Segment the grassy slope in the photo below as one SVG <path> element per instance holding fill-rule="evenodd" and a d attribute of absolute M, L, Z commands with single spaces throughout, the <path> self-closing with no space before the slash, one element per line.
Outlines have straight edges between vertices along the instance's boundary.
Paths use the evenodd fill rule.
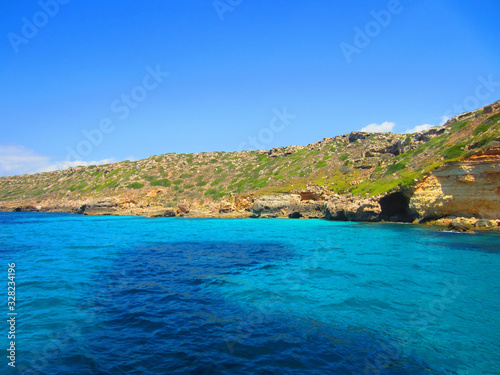
<path fill-rule="evenodd" d="M 105 196 L 114 196 L 132 192 L 145 196 L 151 189 L 162 189 L 164 193 L 152 199 L 166 206 L 174 206 L 182 200 L 215 201 L 234 194 L 255 194 L 280 193 L 304 189 L 308 185 L 326 186 L 337 193 L 351 192 L 356 195 L 377 195 L 402 187 L 409 187 L 429 172 L 447 161 L 459 159 L 500 141 L 500 115 L 498 108 L 494 114 L 483 114 L 481 109 L 461 116 L 460 121 L 450 122 L 443 127 L 446 132 L 423 140 L 419 133 L 411 135 L 385 134 L 364 134 L 365 138 L 356 140 L 348 135 L 331 138 L 306 146 L 275 149 L 270 153 L 262 151 L 252 151 L 237 153 L 164 154 L 133 162 L 128 161 L 106 165 L 74 168 L 63 171 L 0 178 L 0 201 L 5 201 L 32 198 L 40 201 L 47 198 L 78 198 Z M 403 152 L 397 156 L 382 152 L 384 148 L 393 146 L 399 141 Z"/>

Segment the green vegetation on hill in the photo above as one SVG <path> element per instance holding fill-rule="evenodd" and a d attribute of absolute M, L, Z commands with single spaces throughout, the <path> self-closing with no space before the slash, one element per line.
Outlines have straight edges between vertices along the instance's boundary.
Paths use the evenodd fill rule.
<path fill-rule="evenodd" d="M 106 165 L 72 168 L 62 171 L 0 178 L 0 201 L 34 198 L 40 201 L 47 198 L 81 199 L 87 197 L 112 196 L 128 194 L 145 195 L 154 190 L 160 194 L 150 197 L 163 202 L 168 206 L 185 199 L 211 200 L 215 201 L 235 195 L 281 193 L 304 190 L 308 185 L 325 186 L 337 193 L 351 193 L 357 195 L 376 195 L 400 188 L 410 187 L 432 170 L 447 162 L 459 160 L 490 146 L 500 144 L 500 101 L 490 106 L 494 109 L 489 114 L 482 110 L 467 113 L 449 121 L 446 125 L 416 134 L 366 133 L 353 133 L 323 140 L 306 146 L 291 146 L 264 151 L 220 152 L 189 154 L 172 154 L 156 155 L 140 161 L 128 161 Z"/>

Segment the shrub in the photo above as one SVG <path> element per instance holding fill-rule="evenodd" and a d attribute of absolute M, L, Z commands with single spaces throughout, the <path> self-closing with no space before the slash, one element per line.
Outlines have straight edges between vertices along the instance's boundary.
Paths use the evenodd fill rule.
<path fill-rule="evenodd" d="M 434 149 L 438 147 L 442 146 L 446 139 L 446 135 L 441 135 L 431 139 L 423 145 L 425 147 L 430 149 Z"/>
<path fill-rule="evenodd" d="M 484 138 L 476 142 L 469 147 L 469 149 L 474 149 L 482 147 L 486 145 L 491 142 L 491 139 L 489 138 Z"/>
<path fill-rule="evenodd" d="M 108 178 L 120 172 L 121 170 L 121 168 L 117 168 L 115 169 L 109 173 L 108 173 L 106 177 Z"/>
<path fill-rule="evenodd" d="M 349 154 L 347 153 L 343 154 L 339 159 L 340 161 L 344 161 L 348 159 L 349 158 Z"/>
<path fill-rule="evenodd" d="M 446 159 L 453 159 L 458 158 L 464 154 L 463 145 L 461 144 L 457 144 L 447 149 L 444 153 L 445 160 Z"/>
<path fill-rule="evenodd" d="M 119 186 L 118 180 L 117 179 L 115 180 L 111 180 L 103 184 L 95 186 L 93 189 L 93 190 L 100 191 L 104 189 L 105 188 L 115 188 Z"/>
<path fill-rule="evenodd" d="M 451 126 L 454 131 L 457 131 L 463 129 L 470 121 L 468 120 L 466 121 L 460 121 L 456 122 L 453 124 Z"/>
<path fill-rule="evenodd" d="M 473 132 L 473 135 L 476 136 L 486 131 L 491 127 L 491 125 L 493 124 L 486 121 L 476 127 Z"/>
<path fill-rule="evenodd" d="M 144 185 L 144 184 L 136 182 L 135 182 L 133 183 L 132 183 L 126 186 L 129 188 L 134 189 L 139 189 L 145 186 Z"/>
<path fill-rule="evenodd" d="M 80 190 L 86 187 L 87 185 L 86 183 L 82 183 L 82 184 L 72 186 L 67 190 L 70 190 L 72 192 L 76 190 Z"/>
<path fill-rule="evenodd" d="M 318 168 L 325 167 L 327 164 L 327 162 L 323 160 L 321 162 L 320 160 L 317 164 L 316 162 L 316 167 Z"/>
<path fill-rule="evenodd" d="M 402 181 L 402 179 L 397 179 L 395 180 L 388 180 L 390 181 L 383 180 L 377 181 L 369 190 L 370 195 L 377 195 L 385 193 L 390 191 L 398 187 Z"/>
<path fill-rule="evenodd" d="M 207 190 L 206 190 L 204 194 L 206 196 L 213 195 L 218 192 L 217 191 L 216 189 L 209 189 Z"/>
<path fill-rule="evenodd" d="M 159 180 L 155 180 L 150 182 L 150 185 L 153 186 L 158 186 L 169 187 L 173 184 L 167 179 L 161 179 Z"/>
<path fill-rule="evenodd" d="M 254 189 L 262 188 L 268 185 L 268 179 L 264 177 L 265 178 L 257 179 L 249 179 L 248 182 L 251 186 L 252 185 Z"/>
<path fill-rule="evenodd" d="M 260 154 L 257 156 L 257 160 L 259 164 L 261 164 L 268 160 L 269 158 L 267 154 Z"/>
<path fill-rule="evenodd" d="M 203 194 L 206 196 L 210 196 L 213 198 L 211 199 L 217 200 L 225 196 L 226 194 L 222 192 L 215 189 L 209 189 Z"/>
<path fill-rule="evenodd" d="M 397 172 L 405 168 L 406 166 L 406 164 L 401 162 L 397 163 L 396 163 L 389 166 L 387 168 L 385 175 L 392 174 Z"/>
<path fill-rule="evenodd" d="M 215 186 L 221 183 L 222 179 L 220 178 L 218 178 L 214 180 L 210 185 L 211 186 Z"/>

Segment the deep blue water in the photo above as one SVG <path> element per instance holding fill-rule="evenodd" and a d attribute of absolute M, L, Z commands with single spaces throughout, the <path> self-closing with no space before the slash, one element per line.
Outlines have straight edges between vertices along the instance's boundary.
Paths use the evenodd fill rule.
<path fill-rule="evenodd" d="M 16 263 L 16 368 L 9 367 L 6 355 L 0 357 L 0 374 L 362 374 L 500 374 L 500 235 L 489 233 L 472 235 L 437 232 L 432 229 L 406 225 L 341 223 L 318 220 L 240 219 L 236 220 L 120 217 L 90 217 L 65 214 L 0 213 L 0 278 L 5 302 L 0 309 L 5 319 L 0 331 L 1 351 L 8 353 L 7 292 L 8 263 Z"/>

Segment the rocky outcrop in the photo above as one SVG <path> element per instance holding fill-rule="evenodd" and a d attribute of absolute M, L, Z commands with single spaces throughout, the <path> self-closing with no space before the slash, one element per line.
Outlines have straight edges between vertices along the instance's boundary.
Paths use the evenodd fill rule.
<path fill-rule="evenodd" d="M 269 195 L 258 198 L 255 202 L 252 208 L 253 217 L 268 218 L 286 217 L 293 218 L 325 218 L 330 220 L 349 221 L 380 221 L 382 210 L 377 198 L 362 198 L 349 195 L 334 195 L 327 198 L 327 200 L 302 200 L 300 196 L 309 196 L 304 193 L 298 194 Z M 317 195 L 313 195 L 310 197 L 317 197 Z"/>
<path fill-rule="evenodd" d="M 334 195 L 331 200 L 326 203 L 325 215 L 325 219 L 347 221 L 362 221 L 371 222 L 380 221 L 382 211 L 379 203 L 376 198 L 364 198 L 349 196 Z"/>
<path fill-rule="evenodd" d="M 70 212 L 87 215 L 138 215 L 156 218 L 183 216 L 189 217 L 256 218 L 319 218 L 338 221 L 376 222 L 380 221 L 411 222 L 415 219 L 437 225 L 448 226 L 452 223 L 456 226 L 448 230 L 458 231 L 465 226 L 470 230 L 500 230 L 500 219 L 488 219 L 489 215 L 498 217 L 498 199 L 490 190 L 499 190 L 492 176 L 491 166 L 487 168 L 488 162 L 482 157 L 473 158 L 474 168 L 469 168 L 472 162 L 456 164 L 443 168 L 421 182 L 410 200 L 411 191 L 406 192 L 398 191 L 380 196 L 367 198 L 348 194 L 342 195 L 334 194 L 318 186 L 308 186 L 307 190 L 288 194 L 265 195 L 260 197 L 248 196 L 235 196 L 233 201 L 225 200 L 204 205 L 194 202 L 183 202 L 174 207 L 164 207 L 133 199 L 121 197 L 94 199 L 83 201 L 45 201 L 38 205 L 34 203 L 13 203 L 1 207 L 2 211 Z M 482 198 L 475 196 L 467 191 L 457 191 L 452 179 L 462 181 L 466 185 L 481 183 L 477 188 L 484 189 Z M 456 190 L 449 198 L 442 192 L 452 188 Z M 463 208 L 470 199 L 471 211 L 466 213 Z M 463 170 L 467 167 L 468 174 L 456 173 Z"/>
<path fill-rule="evenodd" d="M 111 198 L 105 198 L 88 204 L 84 204 L 75 211 L 75 213 L 87 215 L 108 215 L 116 213 L 118 209 L 118 202 Z"/>
<path fill-rule="evenodd" d="M 191 208 L 189 203 L 185 202 L 184 203 L 180 203 L 177 208 L 177 213 L 180 214 L 187 214 L 190 212 Z"/>
<path fill-rule="evenodd" d="M 300 194 L 283 194 L 281 195 L 271 195 L 263 196 L 255 200 L 252 209 L 252 217 L 269 218 L 285 217 L 292 218 L 325 218 L 325 207 L 324 202 L 312 199 L 303 200 Z M 315 197 L 314 193 L 312 193 L 311 197 Z"/>
<path fill-rule="evenodd" d="M 269 150 L 267 154 L 271 157 L 275 158 L 278 157 L 285 157 L 290 155 L 305 148 L 304 146 L 297 146 L 293 145 L 291 146 L 274 148 L 270 150 Z"/>
<path fill-rule="evenodd" d="M 290 207 L 290 209 L 287 215 L 290 218 L 325 218 L 325 206 L 324 202 L 311 200 L 312 201 L 301 201 L 300 203 Z"/>
<path fill-rule="evenodd" d="M 449 224 L 446 230 L 454 232 L 463 233 L 474 233 L 472 226 L 464 223 L 454 221 Z"/>
<path fill-rule="evenodd" d="M 160 210 L 149 213 L 147 216 L 153 218 L 171 217 L 175 217 L 176 216 L 176 212 L 172 209 L 162 209 L 164 210 Z"/>
<path fill-rule="evenodd" d="M 235 209 L 235 208 L 234 204 L 231 203 L 224 200 L 219 203 L 219 207 L 218 212 L 221 214 L 233 212 Z"/>
<path fill-rule="evenodd" d="M 251 211 L 254 202 L 254 198 L 252 194 L 248 195 L 239 195 L 234 197 L 234 209 L 237 210 L 244 210 Z"/>
<path fill-rule="evenodd" d="M 39 211 L 38 208 L 32 205 L 22 205 L 17 207 L 12 211 L 17 212 L 35 212 Z"/>
<path fill-rule="evenodd" d="M 418 184 L 415 188 L 409 204 L 410 208 L 419 218 L 426 220 L 440 218 L 452 215 L 456 216 L 489 219 L 497 219 L 500 213 L 500 147 L 495 147 L 471 156 L 468 160 L 448 163 L 434 172 Z"/>
<path fill-rule="evenodd" d="M 253 204 L 252 209 L 253 217 L 268 218 L 285 217 L 292 213 L 297 206 L 299 205 L 301 200 L 300 195 L 296 194 L 286 194 L 284 195 L 269 195 L 263 196 L 257 199 Z"/>

